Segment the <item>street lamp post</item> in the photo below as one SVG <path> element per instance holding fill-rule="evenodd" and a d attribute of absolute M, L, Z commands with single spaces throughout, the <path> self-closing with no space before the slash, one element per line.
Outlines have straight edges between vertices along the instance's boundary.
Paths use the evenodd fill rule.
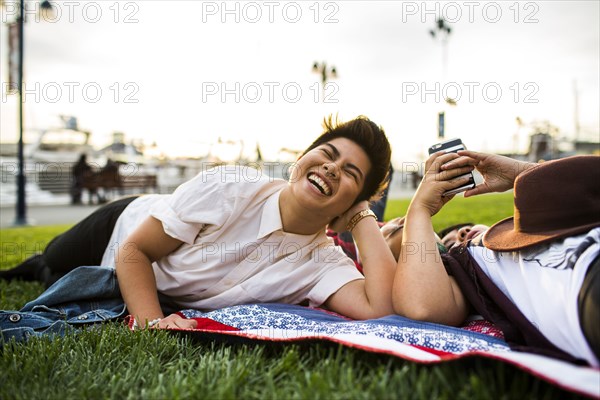
<path fill-rule="evenodd" d="M 442 50 L 442 80 L 445 82 L 447 78 L 447 72 L 448 66 L 447 45 L 448 39 L 452 31 L 451 27 L 447 25 L 444 19 L 441 17 L 436 20 L 435 28 L 429 31 L 430 35 L 435 39 L 439 37 L 441 42 Z M 438 112 L 438 138 L 445 138 L 445 111 Z M 449 97 L 444 100 L 447 104 L 452 106 L 456 105 L 456 101 Z"/>
<path fill-rule="evenodd" d="M 447 24 L 444 19 L 440 17 L 436 22 L 435 28 L 429 31 L 430 35 L 435 39 L 439 37 L 442 47 L 442 58 L 443 76 L 444 81 L 447 76 L 447 66 L 448 62 L 447 47 L 448 39 L 452 31 L 451 27 Z"/>
<path fill-rule="evenodd" d="M 19 95 L 18 100 L 19 105 L 18 110 L 19 134 L 17 149 L 18 162 L 17 189 L 16 215 L 14 225 L 18 226 L 27 225 L 25 188 L 26 184 L 24 154 L 24 149 L 23 134 L 24 130 L 23 115 L 23 77 L 24 55 L 24 27 L 25 19 L 24 0 L 20 0 L 19 5 L 19 15 L 17 20 L 19 36 L 18 57 L 18 78 L 17 86 Z M 41 3 L 42 10 L 52 10 L 52 5 L 46 0 Z"/>
<path fill-rule="evenodd" d="M 312 69 L 314 73 L 318 73 L 321 77 L 322 93 L 322 100 L 325 96 L 325 86 L 328 81 L 333 78 L 337 78 L 337 71 L 334 65 L 329 68 L 325 62 L 320 63 L 314 62 Z"/>

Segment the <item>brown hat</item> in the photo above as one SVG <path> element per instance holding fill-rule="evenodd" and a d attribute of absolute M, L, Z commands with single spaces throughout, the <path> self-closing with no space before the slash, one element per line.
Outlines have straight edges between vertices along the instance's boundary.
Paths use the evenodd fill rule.
<path fill-rule="evenodd" d="M 514 184 L 514 216 L 503 220 L 493 225 L 483 236 L 483 244 L 489 249 L 499 251 L 513 251 L 552 240 L 586 232 L 600 224 L 600 156 L 574 156 L 543 163 L 520 174 Z"/>

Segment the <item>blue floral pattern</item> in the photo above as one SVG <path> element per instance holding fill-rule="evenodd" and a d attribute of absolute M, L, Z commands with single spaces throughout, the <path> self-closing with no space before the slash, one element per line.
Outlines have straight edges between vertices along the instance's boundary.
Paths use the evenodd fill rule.
<path fill-rule="evenodd" d="M 391 339 L 397 342 L 455 354 L 477 351 L 489 351 L 504 352 L 511 350 L 503 340 L 487 335 L 438 324 L 420 322 L 397 316 L 389 316 L 373 320 L 361 321 L 350 320 L 321 310 L 281 304 L 254 304 L 229 307 L 204 313 L 197 310 L 184 310 L 180 312 L 188 318 L 207 318 L 258 336 L 292 338 L 349 335 L 364 335 L 381 338 Z"/>

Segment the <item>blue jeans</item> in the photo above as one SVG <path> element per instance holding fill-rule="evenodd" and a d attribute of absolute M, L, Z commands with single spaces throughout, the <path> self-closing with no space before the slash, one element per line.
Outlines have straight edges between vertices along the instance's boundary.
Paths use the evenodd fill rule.
<path fill-rule="evenodd" d="M 0 311 L 0 344 L 13 338 L 17 341 L 26 341 L 29 337 L 42 336 L 61 336 L 77 327 L 82 325 L 107 321 L 116 319 L 126 315 L 126 308 L 120 292 L 114 268 L 104 267 L 79 267 L 63 277 L 33 301 L 28 303 L 19 311 Z"/>
<path fill-rule="evenodd" d="M 28 303 L 19 311 L 0 311 L 0 346 L 5 342 L 13 338 L 17 341 L 24 341 L 33 336 L 61 336 L 68 332 L 76 331 L 75 328 L 85 325 L 114 320 L 124 317 L 128 314 L 125 303 L 121 295 L 115 270 L 109 267 L 93 266 L 84 266 L 75 269 L 64 276 L 50 287 L 36 299 Z M 158 297 L 162 311 L 166 315 L 179 311 L 180 307 L 166 296 L 158 292 Z"/>

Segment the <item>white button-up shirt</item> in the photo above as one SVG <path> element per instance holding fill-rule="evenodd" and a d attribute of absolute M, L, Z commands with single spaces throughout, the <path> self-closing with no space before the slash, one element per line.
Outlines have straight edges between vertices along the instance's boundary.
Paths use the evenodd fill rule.
<path fill-rule="evenodd" d="M 468 247 L 469 251 L 483 271 L 494 283 L 519 309 L 523 314 L 548 340 L 561 349 L 578 358 L 583 358 L 596 368 L 600 365 L 599 361 L 590 347 L 582 331 L 579 315 L 578 297 L 588 269 L 600 253 L 600 228 L 593 228 L 588 233 L 570 237 L 512 252 L 500 252 L 489 250 L 481 245 Z"/>
<path fill-rule="evenodd" d="M 183 242 L 179 249 L 152 264 L 158 290 L 185 308 L 214 309 L 243 303 L 276 302 L 295 304 L 308 300 L 310 306 L 318 306 L 348 282 L 364 278 L 357 270 L 352 261 L 322 232 L 312 235 L 300 235 L 283 232 L 278 197 L 287 182 L 269 177 L 256 170 L 241 167 L 225 166 L 204 172 L 182 185 L 171 195 L 150 195 L 141 197 L 130 204 L 118 220 L 109 246 L 105 252 L 102 265 L 114 265 L 114 250 L 149 214 L 161 221 L 167 234 Z"/>

